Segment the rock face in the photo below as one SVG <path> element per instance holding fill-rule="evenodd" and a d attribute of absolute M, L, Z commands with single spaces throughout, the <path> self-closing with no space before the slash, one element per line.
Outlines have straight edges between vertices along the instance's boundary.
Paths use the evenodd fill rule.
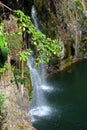
<path fill-rule="evenodd" d="M 6 123 L 5 122 L 2 128 L 2 130 L 35 130 L 32 125 L 30 121 L 29 108 L 29 102 L 28 91 L 25 87 L 24 92 L 23 96 L 22 97 L 21 91 L 18 90 L 16 85 L 14 84 L 10 84 L 9 86 L 1 85 L 0 86 L 0 93 L 4 93 L 5 95 L 5 100 L 6 98 L 5 102 L 6 112 L 7 112 Z"/>
<path fill-rule="evenodd" d="M 76 57 L 82 56 L 83 50 L 81 50 L 83 45 L 82 42 L 84 42 L 83 40 L 86 35 L 85 35 L 82 33 L 85 32 L 85 34 L 87 34 L 87 32 L 84 27 L 87 26 L 82 24 L 86 22 L 86 21 L 85 17 L 83 11 L 84 13 L 84 4 L 85 0 L 81 0 L 84 2 L 76 2 L 72 0 L 69 1 L 65 0 L 46 0 L 35 0 L 35 6 L 38 14 L 39 22 L 42 32 L 46 34 L 47 36 L 52 38 L 55 39 L 55 38 L 59 40 L 61 39 L 63 41 L 65 50 L 65 58 L 74 57 L 78 58 Z M 85 9 L 86 11 L 86 6 Z"/>

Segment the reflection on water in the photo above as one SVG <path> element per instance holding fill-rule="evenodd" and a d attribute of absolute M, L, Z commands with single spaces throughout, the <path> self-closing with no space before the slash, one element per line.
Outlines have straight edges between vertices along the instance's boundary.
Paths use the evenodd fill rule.
<path fill-rule="evenodd" d="M 41 88 L 38 87 L 42 92 L 43 95 L 39 95 L 38 101 L 39 100 L 40 101 L 38 105 L 39 106 L 35 105 L 35 102 L 37 102 L 36 96 L 33 95 L 34 105 L 30 111 L 31 115 L 31 120 L 33 124 L 37 129 L 38 130 L 87 130 L 87 62 L 86 60 L 81 62 L 76 64 L 77 65 L 71 65 L 73 66 L 68 69 L 71 70 L 71 73 L 68 73 L 68 70 L 63 72 L 59 74 L 55 74 L 49 77 L 47 85 L 41 85 Z M 43 96 L 44 100 L 42 100 L 41 96 Z"/>

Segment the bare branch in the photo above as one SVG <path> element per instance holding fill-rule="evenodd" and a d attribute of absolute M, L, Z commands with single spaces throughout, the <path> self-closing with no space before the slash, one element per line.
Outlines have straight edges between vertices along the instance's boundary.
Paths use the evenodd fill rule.
<path fill-rule="evenodd" d="M 0 6 L 3 7 L 7 8 L 8 10 L 13 11 L 13 10 L 4 4 L 0 1 Z"/>

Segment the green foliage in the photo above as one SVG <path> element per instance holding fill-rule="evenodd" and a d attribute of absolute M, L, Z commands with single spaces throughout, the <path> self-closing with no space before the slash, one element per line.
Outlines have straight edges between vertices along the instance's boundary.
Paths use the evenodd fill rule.
<path fill-rule="evenodd" d="M 80 0 L 76 0 L 74 1 L 80 3 L 82 1 Z"/>
<path fill-rule="evenodd" d="M 83 9 L 81 4 L 81 0 L 75 0 L 76 4 L 76 8 L 78 12 L 79 10 L 78 14 L 82 12 Z M 81 15 L 82 15 L 82 14 L 81 13 Z"/>
<path fill-rule="evenodd" d="M 3 45 L 1 47 L 1 52 L 4 59 L 6 61 L 8 53 L 8 48 Z"/>
<path fill-rule="evenodd" d="M 17 82 L 21 84 L 25 84 L 26 80 L 26 78 L 21 78 L 20 76 L 17 80 Z"/>
<path fill-rule="evenodd" d="M 3 93 L 0 93 L 0 115 L 1 113 L 1 112 L 3 109 L 4 108 L 5 96 Z"/>
<path fill-rule="evenodd" d="M 5 40 L 2 33 L 0 31 L 0 48 L 5 42 Z"/>
<path fill-rule="evenodd" d="M 19 52 L 17 55 L 19 56 L 20 61 L 26 61 L 27 55 L 30 55 L 32 51 L 29 49 L 27 49 L 27 50 Z"/>
<path fill-rule="evenodd" d="M 5 65 L 1 68 L 0 69 L 0 76 L 8 69 L 8 65 L 7 64 L 3 64 Z"/>
<path fill-rule="evenodd" d="M 0 28 L 0 67 L 3 67 L 5 62 L 7 59 L 8 52 L 8 48 L 6 44 L 7 44 L 5 40 L 5 37 L 3 32 L 2 31 L 3 25 L 1 23 Z"/>
<path fill-rule="evenodd" d="M 2 93 L 0 93 L 0 130 L 5 122 L 6 122 L 5 119 L 7 115 L 7 113 L 5 109 L 5 103 L 4 105 L 5 99 L 5 95 Z"/>
<path fill-rule="evenodd" d="M 57 40 L 52 40 L 51 38 L 47 38 L 46 35 L 36 29 L 34 25 L 32 23 L 30 19 L 30 17 L 26 16 L 22 11 L 18 10 L 14 11 L 15 16 L 16 14 L 18 25 L 19 23 L 19 29 L 21 26 L 23 32 L 24 31 L 26 30 L 27 33 L 32 36 L 32 40 L 31 44 L 35 47 L 36 55 L 35 63 L 37 64 L 38 63 L 43 63 L 48 62 L 52 55 L 56 55 L 56 56 L 60 57 L 61 46 L 60 45 Z M 20 60 L 24 60 L 25 62 L 25 58 L 24 53 L 19 56 L 21 56 Z"/>
<path fill-rule="evenodd" d="M 16 84 L 20 83 L 21 84 L 25 84 L 26 80 L 25 76 L 24 78 L 21 78 L 21 70 L 14 68 L 12 70 L 14 75 L 14 79 L 11 79 L 11 82 L 15 82 Z"/>

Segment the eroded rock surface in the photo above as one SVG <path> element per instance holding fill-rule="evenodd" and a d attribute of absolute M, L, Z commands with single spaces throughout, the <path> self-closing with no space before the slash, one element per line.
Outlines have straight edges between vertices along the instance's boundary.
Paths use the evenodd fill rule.
<path fill-rule="evenodd" d="M 5 95 L 6 101 L 5 99 L 6 113 L 7 111 L 6 123 L 4 123 L 2 130 L 35 130 L 35 128 L 33 128 L 33 127 L 30 120 L 29 107 L 29 100 L 27 88 L 24 88 L 24 93 L 22 97 L 21 91 L 18 90 L 15 84 L 11 84 L 8 86 L 3 85 L 1 86 L 0 84 L 0 93 L 4 93 Z"/>

